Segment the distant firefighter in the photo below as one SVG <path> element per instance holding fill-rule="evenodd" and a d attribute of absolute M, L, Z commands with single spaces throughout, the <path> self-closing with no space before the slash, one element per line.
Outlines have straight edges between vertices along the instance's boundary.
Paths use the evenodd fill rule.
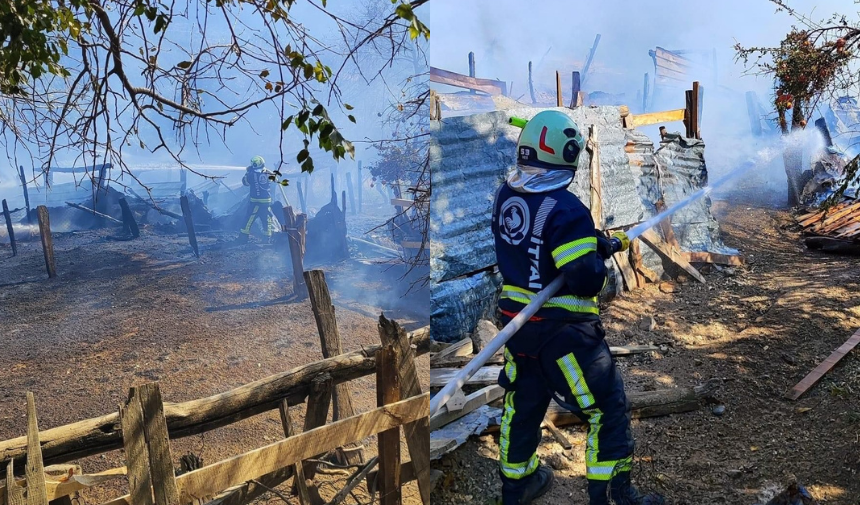
<path fill-rule="evenodd" d="M 246 173 L 242 180 L 243 185 L 250 187 L 250 199 L 247 216 L 239 238 L 241 242 L 247 242 L 253 222 L 259 218 L 263 224 L 265 235 L 271 239 L 274 224 L 270 210 L 273 201 L 269 187 L 271 183 L 269 176 L 265 172 L 265 160 L 260 156 L 254 156 L 251 160 L 251 165 L 246 168 Z"/>

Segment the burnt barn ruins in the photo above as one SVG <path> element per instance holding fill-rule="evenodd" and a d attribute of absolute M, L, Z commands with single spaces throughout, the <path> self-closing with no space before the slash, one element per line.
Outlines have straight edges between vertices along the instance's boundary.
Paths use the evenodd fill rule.
<path fill-rule="evenodd" d="M 404 293 L 423 273 L 408 266 L 420 248 L 405 211 L 414 205 L 407 187 L 395 189 L 374 184 L 370 172 L 360 164 L 319 169 L 313 174 L 284 174 L 291 184 L 281 190 L 272 184 L 274 233 L 270 242 L 257 221 L 249 242 L 236 242 L 249 205 L 248 189 L 239 182 L 245 167 L 130 167 L 138 180 L 119 179 L 117 167 L 54 168 L 36 178 L 19 168 L 19 183 L 5 194 L 0 290 L 4 345 L 18 365 L 1 379 L 10 388 L 1 395 L 3 417 L 0 440 L 0 503 L 245 504 L 280 495 L 303 504 L 428 502 L 435 475 L 429 468 L 425 355 L 433 348 L 426 323 L 427 292 Z"/>

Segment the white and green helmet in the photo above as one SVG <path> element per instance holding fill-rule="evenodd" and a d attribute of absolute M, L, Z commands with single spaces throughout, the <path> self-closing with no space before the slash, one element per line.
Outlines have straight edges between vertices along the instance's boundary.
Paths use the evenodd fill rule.
<path fill-rule="evenodd" d="M 581 131 L 575 122 L 563 112 L 552 110 L 547 110 L 539 113 L 527 122 L 520 135 L 517 145 L 517 154 L 518 164 L 537 168 L 575 171 L 578 166 L 579 159 L 585 143 Z"/>
<path fill-rule="evenodd" d="M 251 166 L 257 169 L 263 168 L 265 166 L 265 162 L 263 158 L 258 155 L 251 158 Z"/>

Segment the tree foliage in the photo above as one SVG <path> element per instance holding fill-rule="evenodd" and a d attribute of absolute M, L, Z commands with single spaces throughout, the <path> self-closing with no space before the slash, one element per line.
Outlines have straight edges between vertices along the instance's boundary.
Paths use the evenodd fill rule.
<path fill-rule="evenodd" d="M 332 13 L 326 0 L 204 0 L 13 0 L 0 4 L 0 121 L 4 144 L 29 150 L 31 158 L 42 160 L 41 170 L 47 170 L 58 153 L 74 151 L 86 167 L 109 162 L 129 173 L 122 160 L 122 150 L 134 145 L 151 152 L 164 150 L 181 165 L 184 149 L 207 147 L 214 135 L 225 143 L 229 129 L 245 121 L 250 112 L 268 108 L 281 119 L 265 128 L 279 128 L 282 164 L 287 130 L 297 131 L 304 145 L 295 156 L 303 171 L 312 172 L 311 142 L 338 160 L 354 154 L 354 148 L 335 123 L 332 106 L 355 122 L 351 104 L 343 103 L 336 80 L 354 52 L 369 44 L 392 43 L 396 33 L 405 32 L 410 38 L 429 37 L 429 31 L 414 11 L 428 0 L 391 0 L 391 10 L 370 26 L 356 26 Z M 294 10 L 301 3 L 324 14 L 352 44 L 347 53 L 336 53 L 297 19 Z"/>
<path fill-rule="evenodd" d="M 851 20 L 848 16 L 838 13 L 825 20 L 815 22 L 792 8 L 783 0 L 769 0 L 777 6 L 777 12 L 788 12 L 801 26 L 792 26 L 778 47 L 743 47 L 740 43 L 735 46 L 737 58 L 760 74 L 772 76 L 775 81 L 773 103 L 782 133 L 787 134 L 790 130 L 787 115 L 791 113 L 791 128 L 804 128 L 813 110 L 823 101 L 829 101 L 847 94 L 856 94 L 860 88 L 860 78 L 852 64 L 857 64 L 860 51 L 860 20 Z M 844 182 L 832 199 L 839 198 L 850 185 L 860 181 L 857 159 L 847 165 Z"/>

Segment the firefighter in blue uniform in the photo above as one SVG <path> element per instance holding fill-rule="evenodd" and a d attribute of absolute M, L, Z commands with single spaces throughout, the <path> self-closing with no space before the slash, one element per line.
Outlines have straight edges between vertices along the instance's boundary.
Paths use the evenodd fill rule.
<path fill-rule="evenodd" d="M 250 202 L 245 221 L 245 226 L 241 230 L 239 239 L 242 243 L 247 241 L 254 221 L 260 219 L 266 236 L 271 240 L 274 223 L 271 216 L 270 209 L 273 202 L 269 187 L 271 183 L 268 175 L 264 173 L 265 161 L 261 156 L 254 156 L 251 160 L 251 165 L 246 168 L 246 173 L 241 182 L 250 188 Z"/>
<path fill-rule="evenodd" d="M 607 282 L 606 258 L 628 247 L 629 241 L 622 231 L 608 239 L 596 231 L 588 209 L 567 188 L 572 181 L 584 143 L 580 129 L 573 120 L 560 111 L 543 111 L 526 123 L 517 144 L 517 168 L 499 190 L 494 205 L 492 226 L 499 268 L 504 280 L 499 306 L 503 322 L 508 323 L 537 293 L 558 276 L 564 274 L 565 284 L 507 344 L 504 354 L 506 362 L 498 381 L 506 390 L 500 438 L 500 472 L 503 484 L 502 505 L 527 504 L 546 493 L 553 483 L 552 470 L 540 465 L 536 451 L 541 439 L 541 423 L 552 398 L 589 422 L 585 457 L 590 505 L 658 505 L 665 502 L 659 494 L 641 495 L 630 482 L 634 444 L 630 427 L 630 408 L 619 372 L 604 337 L 597 297 Z"/>

